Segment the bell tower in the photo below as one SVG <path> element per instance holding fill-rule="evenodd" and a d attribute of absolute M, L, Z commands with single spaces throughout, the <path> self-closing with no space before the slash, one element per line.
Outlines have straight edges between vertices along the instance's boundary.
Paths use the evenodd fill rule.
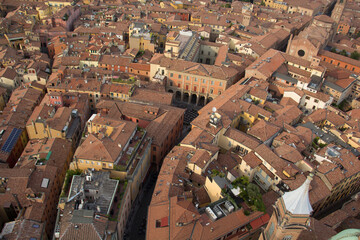
<path fill-rule="evenodd" d="M 310 173 L 306 180 L 300 187 L 295 190 L 290 192 L 286 192 L 282 197 L 277 200 L 274 206 L 274 211 L 265 230 L 262 233 L 259 238 L 259 240 L 297 240 L 302 230 L 307 230 L 310 223 L 310 215 L 313 210 L 310 203 L 308 194 L 310 183 L 313 177 L 313 173 Z"/>

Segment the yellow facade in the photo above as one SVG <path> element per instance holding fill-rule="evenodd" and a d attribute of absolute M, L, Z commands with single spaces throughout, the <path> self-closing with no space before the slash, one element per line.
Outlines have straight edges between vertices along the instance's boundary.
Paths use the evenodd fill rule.
<path fill-rule="evenodd" d="M 184 7 L 183 3 L 178 3 L 176 4 L 172 2 L 169 4 L 175 9 L 183 9 Z"/>
<path fill-rule="evenodd" d="M 207 176 L 205 183 L 205 188 L 211 200 L 211 202 L 215 202 L 221 198 L 222 198 L 221 192 L 222 190 L 216 183 L 216 182 L 208 177 Z"/>
<path fill-rule="evenodd" d="M 188 162 L 187 167 L 195 173 L 201 175 L 202 173 L 202 169 L 195 164 L 193 163 L 189 163 Z"/>
<path fill-rule="evenodd" d="M 92 133 L 95 134 L 99 132 L 101 130 L 105 128 L 106 130 L 105 135 L 110 136 L 111 134 L 114 130 L 114 128 L 113 127 L 101 124 L 98 124 L 92 123 L 88 125 L 88 133 Z"/>
<path fill-rule="evenodd" d="M 49 128 L 49 126 L 41 122 L 34 122 L 31 124 L 26 126 L 27 134 L 28 132 L 29 139 L 33 139 L 52 138 L 61 138 L 65 139 L 65 134 L 61 131 Z"/>
<path fill-rule="evenodd" d="M 46 4 L 51 7 L 55 8 L 59 8 L 59 9 L 64 7 L 67 6 L 71 6 L 71 2 L 70 1 L 66 2 L 68 1 L 63 1 L 49 0 L 51 1 L 47 1 Z"/>
<path fill-rule="evenodd" d="M 93 168 L 98 171 L 98 170 L 102 170 L 104 169 L 109 170 L 113 169 L 114 166 L 113 163 L 109 163 L 101 161 L 96 160 L 82 159 L 75 159 L 75 165 L 78 169 L 85 170 L 89 168 Z"/>
<path fill-rule="evenodd" d="M 273 8 L 282 9 L 282 10 L 287 11 L 288 9 L 288 4 L 282 0 L 264 0 L 266 6 Z"/>
<path fill-rule="evenodd" d="M 155 46 L 151 41 L 150 39 L 147 39 L 142 36 L 136 37 L 131 36 L 129 40 L 130 49 L 131 48 L 135 48 L 140 50 L 138 51 L 143 51 L 148 50 L 152 52 L 156 51 L 155 50 Z"/>

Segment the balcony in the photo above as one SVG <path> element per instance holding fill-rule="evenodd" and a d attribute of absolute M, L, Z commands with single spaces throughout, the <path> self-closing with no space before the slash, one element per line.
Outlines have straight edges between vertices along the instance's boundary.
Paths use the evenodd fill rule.
<path fill-rule="evenodd" d="M 138 128 L 138 129 L 133 137 L 130 141 L 129 145 L 127 147 L 123 152 L 123 154 L 119 161 L 114 167 L 115 170 L 122 171 L 128 170 L 129 167 L 132 163 L 136 154 L 137 154 L 140 147 L 143 148 L 142 143 L 146 135 L 146 130 L 139 127 Z"/>
<path fill-rule="evenodd" d="M 40 203 L 43 203 L 45 198 L 45 194 L 42 192 L 37 192 L 39 193 L 35 193 L 27 194 L 26 197 L 28 200 Z"/>

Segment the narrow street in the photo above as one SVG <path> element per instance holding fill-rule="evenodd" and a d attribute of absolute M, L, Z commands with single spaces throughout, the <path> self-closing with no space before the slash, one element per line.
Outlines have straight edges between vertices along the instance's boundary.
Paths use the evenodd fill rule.
<path fill-rule="evenodd" d="M 136 240 L 140 240 L 145 239 L 146 231 L 146 223 L 148 207 L 150 203 L 155 186 L 157 177 L 157 173 L 150 173 L 150 174 L 142 190 L 142 194 L 139 194 L 140 200 L 135 200 L 134 204 L 137 204 L 133 208 L 134 212 L 130 213 L 130 218 L 128 222 L 128 226 L 129 231 L 125 232 L 124 239 Z"/>

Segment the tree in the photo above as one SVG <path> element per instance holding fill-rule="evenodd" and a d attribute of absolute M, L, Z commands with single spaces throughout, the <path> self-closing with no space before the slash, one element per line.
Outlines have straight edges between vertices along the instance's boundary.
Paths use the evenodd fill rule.
<path fill-rule="evenodd" d="M 337 53 L 337 51 L 335 47 L 333 47 L 333 49 L 332 47 L 330 51 L 334 53 Z"/>
<path fill-rule="evenodd" d="M 259 195 L 261 198 L 261 193 L 259 187 L 256 185 L 252 183 L 249 183 L 248 187 L 247 188 L 249 198 L 253 201 L 258 198 L 259 198 Z"/>
<path fill-rule="evenodd" d="M 260 5 L 263 6 L 265 6 L 265 2 L 262 0 Z"/>
<path fill-rule="evenodd" d="M 352 52 L 350 56 L 352 59 L 359 60 L 360 58 L 360 53 L 356 52 L 358 51 L 353 51 L 355 52 Z"/>
<path fill-rule="evenodd" d="M 243 177 L 236 178 L 232 183 L 233 186 L 236 187 L 245 187 L 249 184 L 249 180 L 247 176 L 241 176 Z"/>
<path fill-rule="evenodd" d="M 345 52 L 347 51 L 343 49 L 339 54 L 344 56 L 348 56 L 347 52 Z"/>

